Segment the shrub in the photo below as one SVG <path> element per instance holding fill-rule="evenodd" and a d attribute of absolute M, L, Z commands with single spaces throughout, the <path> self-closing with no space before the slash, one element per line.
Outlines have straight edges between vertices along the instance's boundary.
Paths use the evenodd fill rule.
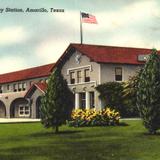
<path fill-rule="evenodd" d="M 119 123 L 119 119 L 120 117 L 119 112 L 114 111 L 116 110 L 112 110 L 109 108 L 107 108 L 100 111 L 96 111 L 95 109 L 83 110 L 81 109 L 73 110 L 71 118 L 72 120 L 68 122 L 69 126 L 79 127 L 80 126 L 101 126 L 118 125 Z"/>
<path fill-rule="evenodd" d="M 135 75 L 129 78 L 127 82 L 126 80 L 123 84 L 123 97 L 124 101 L 123 99 L 124 106 L 126 106 L 127 113 L 128 117 L 139 117 L 139 114 L 138 109 L 136 105 L 136 97 L 138 86 L 139 75 L 140 71 L 138 71 Z"/>
<path fill-rule="evenodd" d="M 106 82 L 106 83 L 99 85 L 96 87 L 96 90 L 100 93 L 99 98 L 102 99 L 106 106 L 110 106 L 110 108 L 115 109 L 119 112 L 120 112 L 121 116 L 124 117 L 128 117 L 132 114 L 130 114 L 130 110 L 128 110 L 128 106 L 126 106 L 125 102 L 124 104 L 123 91 L 123 83 L 115 82 Z"/>
<path fill-rule="evenodd" d="M 110 108 L 115 109 L 120 113 L 122 117 L 139 117 L 138 108 L 137 110 L 136 103 L 136 95 L 138 76 L 138 72 L 137 75 L 130 78 L 128 81 L 124 82 L 107 82 L 103 84 L 97 86 L 96 89 L 100 94 L 99 98 L 104 102 L 106 106 L 110 106 Z"/>

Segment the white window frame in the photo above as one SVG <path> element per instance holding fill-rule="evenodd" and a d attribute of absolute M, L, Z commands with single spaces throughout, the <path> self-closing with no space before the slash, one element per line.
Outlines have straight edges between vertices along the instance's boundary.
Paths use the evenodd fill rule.
<path fill-rule="evenodd" d="M 23 82 L 22 85 L 22 90 L 25 91 L 26 90 L 26 86 L 27 86 L 26 82 Z"/>
<path fill-rule="evenodd" d="M 91 65 L 87 65 L 85 66 L 84 66 L 72 68 L 67 69 L 67 75 L 69 75 L 69 73 L 74 71 L 77 70 L 85 69 L 89 69 L 91 73 L 93 71 L 92 68 L 92 66 Z"/>
<path fill-rule="evenodd" d="M 82 72 L 83 71 L 79 70 L 77 72 L 77 83 L 82 83 L 83 82 L 82 77 Z"/>
<path fill-rule="evenodd" d="M 30 107 L 27 105 L 19 105 L 18 111 L 19 115 L 19 117 L 29 117 L 30 115 Z M 19 112 L 23 111 L 23 114 L 22 114 Z M 28 114 L 27 114 L 24 112 L 28 111 Z M 28 107 L 28 110 L 26 110 L 26 107 Z M 21 107 L 22 109 L 23 110 L 20 109 Z"/>
<path fill-rule="evenodd" d="M 13 85 L 13 91 L 16 92 L 18 91 L 18 86 L 15 82 Z"/>
<path fill-rule="evenodd" d="M 19 92 L 23 90 L 22 87 L 22 83 L 20 83 L 22 82 L 18 83 L 18 90 Z"/>

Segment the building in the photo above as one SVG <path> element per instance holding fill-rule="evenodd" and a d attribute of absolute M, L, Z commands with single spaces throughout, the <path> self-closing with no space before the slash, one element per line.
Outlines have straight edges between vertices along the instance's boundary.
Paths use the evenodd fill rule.
<path fill-rule="evenodd" d="M 39 111 L 39 109 L 40 99 L 45 90 L 47 85 L 46 85 L 48 78 L 52 72 L 53 66 L 54 68 L 54 63 L 42 66 L 23 70 L 9 73 L 3 74 L 0 75 L 0 118 L 40 118 Z"/>
<path fill-rule="evenodd" d="M 120 82 L 128 80 L 129 77 L 134 75 L 144 64 L 146 60 L 148 55 L 151 53 L 151 49 L 137 48 L 118 47 L 108 46 L 90 45 L 82 44 L 70 44 L 68 47 L 56 63 L 38 67 L 28 69 L 10 73 L 0 75 L 0 117 L 5 117 L 9 118 L 15 117 L 40 118 L 39 111 L 40 99 L 46 88 L 47 84 L 47 80 L 50 75 L 54 69 L 55 66 L 61 68 L 62 74 L 67 81 L 69 87 L 75 96 L 75 109 L 80 108 L 85 109 L 94 108 L 99 109 L 103 108 L 105 104 L 99 99 L 99 93 L 95 89 L 96 86 L 103 83 L 111 81 L 115 81 Z"/>
<path fill-rule="evenodd" d="M 79 44 L 70 44 L 69 46 L 60 58 L 55 65 L 62 68 L 62 73 L 64 77 L 67 81 L 70 88 L 73 92 L 75 96 L 75 107 L 76 109 L 80 108 L 85 109 L 94 108 L 94 107 L 98 110 L 103 108 L 106 105 L 99 98 L 99 93 L 94 89 L 98 85 L 106 82 L 115 81 L 120 82 L 128 80 L 129 77 L 134 75 L 144 64 L 148 56 L 151 52 L 151 49 L 122 47 L 106 46 L 93 45 Z"/>

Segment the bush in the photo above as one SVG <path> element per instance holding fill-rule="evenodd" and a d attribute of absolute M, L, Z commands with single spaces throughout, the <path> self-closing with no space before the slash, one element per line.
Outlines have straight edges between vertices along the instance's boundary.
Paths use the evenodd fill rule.
<path fill-rule="evenodd" d="M 126 106 L 126 99 L 124 99 L 123 94 L 124 94 L 123 91 L 123 84 L 125 83 L 113 82 L 106 82 L 106 83 L 99 85 L 96 87 L 96 90 L 100 93 L 99 98 L 103 100 L 106 106 L 110 106 L 110 108 L 115 109 L 119 112 L 120 112 L 121 116 L 124 117 L 130 117 L 132 113 L 131 114 L 128 106 Z"/>
<path fill-rule="evenodd" d="M 74 110 L 73 110 L 71 118 L 72 120 L 68 122 L 69 126 L 79 127 L 86 126 L 101 126 L 118 125 L 119 123 L 119 119 L 120 117 L 119 112 L 114 111 L 116 110 L 111 110 L 110 108 L 106 108 L 101 111 L 96 111 L 95 109 L 85 110 L 80 109 Z"/>
<path fill-rule="evenodd" d="M 136 95 L 137 83 L 138 75 L 131 77 L 128 81 L 119 83 L 120 82 L 107 82 L 103 84 L 97 86 L 96 89 L 100 94 L 99 98 L 104 102 L 106 106 L 110 106 L 110 108 L 115 109 L 120 113 L 122 117 L 139 117 L 138 108 L 137 110 L 136 103 Z"/>
<path fill-rule="evenodd" d="M 123 97 L 124 101 L 123 99 L 124 106 L 126 106 L 127 113 L 129 117 L 139 117 L 139 114 L 138 109 L 136 105 L 136 97 L 138 86 L 139 75 L 140 71 L 138 71 L 135 75 L 129 78 L 127 82 L 126 80 L 123 84 Z"/>

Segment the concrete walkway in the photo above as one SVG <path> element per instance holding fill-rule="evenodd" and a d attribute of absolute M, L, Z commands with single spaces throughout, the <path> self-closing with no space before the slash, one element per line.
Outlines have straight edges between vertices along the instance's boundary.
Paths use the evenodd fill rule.
<path fill-rule="evenodd" d="M 141 120 L 141 118 L 120 118 L 120 120 Z"/>
<path fill-rule="evenodd" d="M 24 118 L 0 118 L 0 123 L 21 123 L 34 122 L 40 122 L 40 119 L 36 119 Z"/>
<path fill-rule="evenodd" d="M 21 123 L 36 122 L 40 122 L 40 119 L 36 119 L 26 118 L 0 118 L 0 124 L 3 123 Z M 121 118 L 120 121 L 127 120 L 142 120 L 139 118 Z"/>

